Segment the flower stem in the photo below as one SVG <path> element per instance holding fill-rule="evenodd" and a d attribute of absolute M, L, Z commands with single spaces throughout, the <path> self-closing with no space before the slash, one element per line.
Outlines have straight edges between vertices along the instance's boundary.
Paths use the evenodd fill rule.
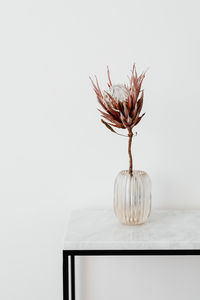
<path fill-rule="evenodd" d="M 129 173 L 131 177 L 133 173 L 133 163 L 131 150 L 132 140 L 133 135 L 132 130 L 130 127 L 128 130 L 129 141 L 128 146 L 129 162 Z"/>

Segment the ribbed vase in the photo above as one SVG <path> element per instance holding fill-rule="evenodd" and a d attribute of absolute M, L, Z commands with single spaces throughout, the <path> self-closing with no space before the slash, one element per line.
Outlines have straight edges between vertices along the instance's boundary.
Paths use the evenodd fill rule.
<path fill-rule="evenodd" d="M 151 182 L 150 178 L 146 172 L 138 170 L 134 170 L 132 176 L 130 175 L 128 170 L 120 172 L 117 176 L 115 181 L 114 190 L 114 210 L 115 214 L 119 220 L 121 222 L 125 224 L 136 225 L 145 223 L 150 214 L 151 210 Z"/>

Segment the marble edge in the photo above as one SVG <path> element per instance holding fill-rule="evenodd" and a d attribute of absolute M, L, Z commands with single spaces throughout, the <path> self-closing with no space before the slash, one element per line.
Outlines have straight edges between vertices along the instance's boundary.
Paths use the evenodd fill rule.
<path fill-rule="evenodd" d="M 64 243 L 64 249 L 62 250 L 187 250 L 185 249 L 192 250 L 200 250 L 200 241 L 190 243 L 186 242 L 182 242 L 178 241 L 179 242 L 170 242 L 172 243 L 164 242 L 150 242 L 152 243 L 146 242 L 134 242 L 134 247 L 130 243 L 130 245 L 117 242 L 96 242 L 94 243 L 88 242 L 80 243 L 82 242 L 77 243 L 73 243 L 67 242 Z"/>

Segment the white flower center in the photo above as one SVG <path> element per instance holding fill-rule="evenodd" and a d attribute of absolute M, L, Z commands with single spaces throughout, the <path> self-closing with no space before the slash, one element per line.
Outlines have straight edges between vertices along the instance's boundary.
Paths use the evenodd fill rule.
<path fill-rule="evenodd" d="M 108 92 L 116 101 L 123 102 L 127 100 L 128 96 L 128 92 L 125 86 L 123 85 L 118 84 L 116 85 L 111 86 L 109 90 L 108 91 Z"/>

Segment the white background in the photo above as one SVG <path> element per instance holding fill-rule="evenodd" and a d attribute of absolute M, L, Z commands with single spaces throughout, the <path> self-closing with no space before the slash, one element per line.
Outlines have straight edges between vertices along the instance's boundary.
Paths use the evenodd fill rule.
<path fill-rule="evenodd" d="M 199 0 L 181 1 L 167 0 L 113 1 L 21 0 L 2 0 L 0 6 L 0 83 L 0 198 L 1 202 L 0 217 L 0 300 L 49 300 L 62 299 L 61 266 L 62 241 L 69 213 L 74 208 L 86 206 L 112 206 L 114 178 L 119 171 L 128 167 L 127 140 L 111 133 L 101 124 L 95 96 L 88 77 L 95 74 L 98 76 L 101 86 L 105 88 L 106 76 L 106 64 L 110 66 L 113 83 L 125 83 L 135 61 L 139 72 L 149 68 L 144 84 L 145 92 L 144 110 L 146 115 L 136 129 L 138 134 L 133 143 L 134 163 L 136 168 L 147 170 L 153 182 L 153 208 L 200 208 L 199 170 L 200 166 L 199 118 L 200 96 L 199 72 L 200 68 Z M 194 278 L 199 276 L 200 259 L 196 258 L 163 258 L 156 262 L 153 258 L 141 262 L 141 268 L 135 258 L 90 259 L 86 258 L 76 266 L 83 276 L 78 279 L 78 299 L 83 300 L 131 299 L 145 297 L 152 299 L 198 299 L 199 288 Z M 137 274 L 141 275 L 145 284 L 141 287 Z M 143 288 L 148 282 L 148 289 Z"/>

